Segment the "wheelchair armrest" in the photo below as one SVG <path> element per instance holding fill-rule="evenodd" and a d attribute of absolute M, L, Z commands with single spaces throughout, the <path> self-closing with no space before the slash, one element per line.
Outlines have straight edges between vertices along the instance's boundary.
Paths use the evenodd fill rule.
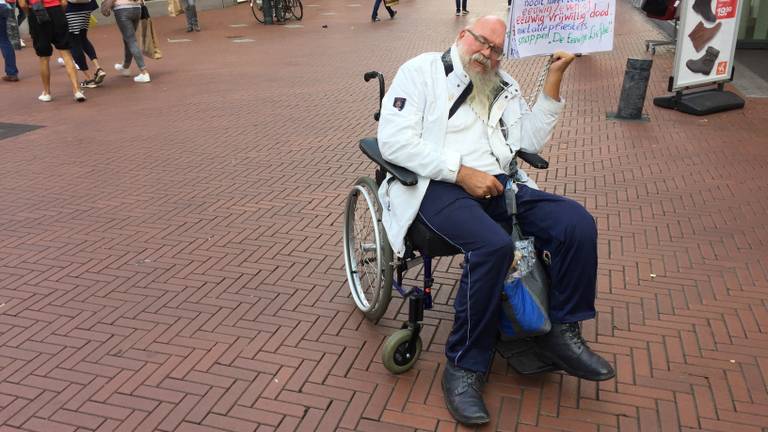
<path fill-rule="evenodd" d="M 529 153 L 521 151 L 517 151 L 516 156 L 529 164 L 533 167 L 539 169 L 547 169 L 549 164 L 547 160 L 538 155 L 533 153 Z"/>
<path fill-rule="evenodd" d="M 360 140 L 359 146 L 361 150 L 368 158 L 372 160 L 388 172 L 392 174 L 399 182 L 406 186 L 412 186 L 417 184 L 418 180 L 418 176 L 408 169 L 392 164 L 384 159 L 379 149 L 377 138 L 365 138 Z"/>

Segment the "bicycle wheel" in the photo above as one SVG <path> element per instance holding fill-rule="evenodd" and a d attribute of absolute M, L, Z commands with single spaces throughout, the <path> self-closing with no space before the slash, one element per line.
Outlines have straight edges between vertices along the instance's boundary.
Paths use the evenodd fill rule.
<path fill-rule="evenodd" d="M 354 302 L 367 319 L 375 323 L 384 315 L 391 298 L 393 276 L 392 251 L 381 223 L 381 207 L 377 195 L 377 188 L 374 180 L 368 177 L 360 177 L 348 195 L 344 223 L 344 246 L 345 268 L 350 289 Z"/>
<path fill-rule="evenodd" d="M 250 0 L 250 4 L 252 12 L 256 20 L 260 23 L 264 23 L 265 21 L 263 7 L 263 0 Z"/>
<path fill-rule="evenodd" d="M 287 0 L 290 2 L 291 8 L 291 13 L 293 17 L 297 20 L 301 20 L 303 17 L 303 6 L 301 0 Z"/>

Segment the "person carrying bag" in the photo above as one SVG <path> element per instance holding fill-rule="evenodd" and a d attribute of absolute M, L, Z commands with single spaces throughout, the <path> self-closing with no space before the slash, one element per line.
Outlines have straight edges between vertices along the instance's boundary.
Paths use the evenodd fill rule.
<path fill-rule="evenodd" d="M 151 82 L 151 78 L 145 64 L 142 49 L 137 37 L 136 32 L 143 15 L 148 16 L 148 11 L 141 1 L 137 0 L 104 0 L 101 6 L 101 11 L 104 16 L 109 16 L 113 10 L 115 14 L 115 20 L 121 33 L 124 44 L 124 61 L 113 66 L 117 72 L 124 76 L 131 76 L 130 67 L 133 60 L 135 61 L 140 73 L 133 78 L 134 82 L 141 83 L 147 83 Z"/>

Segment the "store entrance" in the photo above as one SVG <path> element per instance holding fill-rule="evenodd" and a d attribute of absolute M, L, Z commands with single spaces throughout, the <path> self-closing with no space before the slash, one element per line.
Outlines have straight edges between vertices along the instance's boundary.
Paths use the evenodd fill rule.
<path fill-rule="evenodd" d="M 746 2 L 743 6 L 738 36 L 737 48 L 752 49 L 768 49 L 768 0 L 742 0 Z"/>

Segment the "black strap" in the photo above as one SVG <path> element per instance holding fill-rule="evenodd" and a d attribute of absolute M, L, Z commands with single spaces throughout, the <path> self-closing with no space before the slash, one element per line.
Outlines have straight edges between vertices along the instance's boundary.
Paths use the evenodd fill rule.
<path fill-rule="evenodd" d="M 464 89 L 455 101 L 449 110 L 449 120 L 456 113 L 461 106 L 467 99 L 473 90 L 473 85 L 471 81 Z M 446 78 L 454 69 L 451 58 L 450 49 L 443 53 L 441 58 L 444 68 Z"/>
<path fill-rule="evenodd" d="M 446 78 L 453 70 L 454 70 L 449 49 L 442 54 L 441 58 L 444 68 Z"/>

